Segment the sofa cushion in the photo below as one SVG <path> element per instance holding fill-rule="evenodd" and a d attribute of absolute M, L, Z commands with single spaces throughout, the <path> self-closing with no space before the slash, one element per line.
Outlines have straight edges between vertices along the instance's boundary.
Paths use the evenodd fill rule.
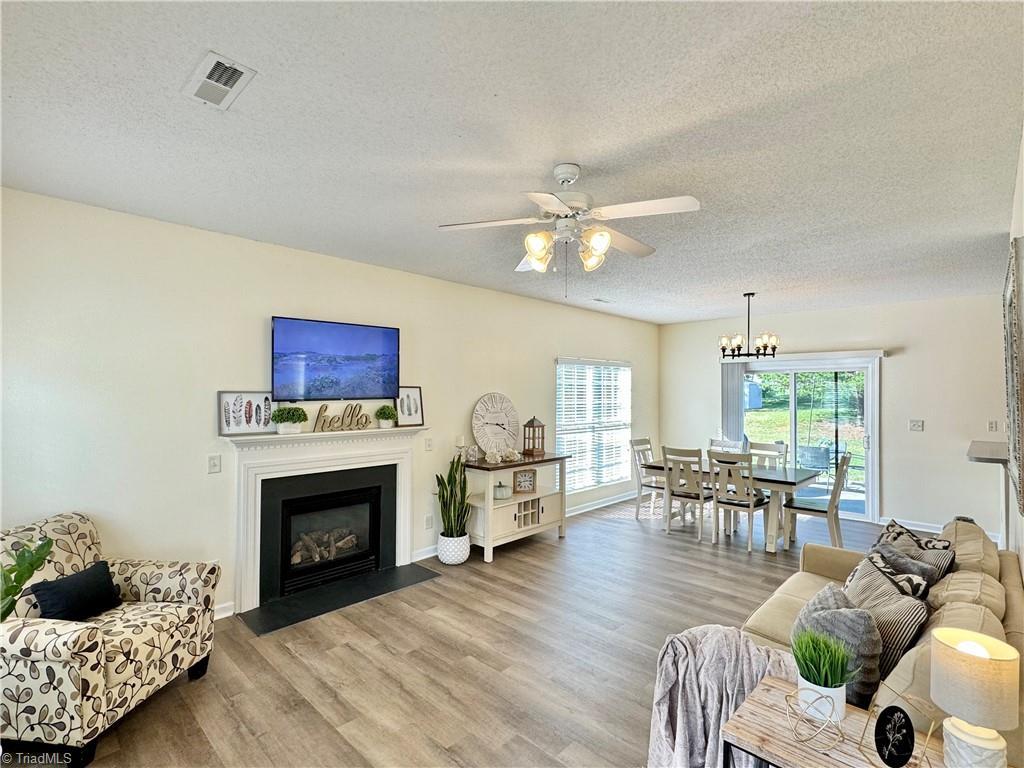
<path fill-rule="evenodd" d="M 141 685 L 146 677 L 154 672 L 163 676 L 178 658 L 183 664 L 187 654 L 182 646 L 187 642 L 197 640 L 203 611 L 203 607 L 178 603 L 135 603 L 129 602 L 107 611 L 89 621 L 101 630 L 105 651 L 105 676 L 108 689 L 131 688 Z M 175 674 L 185 670 L 183 665 Z"/>
<path fill-rule="evenodd" d="M 955 556 L 954 571 L 964 570 L 979 571 L 986 573 L 994 578 L 999 579 L 999 560 L 995 543 L 991 540 L 980 526 L 966 518 L 956 518 L 943 528 L 942 536 L 951 541 Z"/>
<path fill-rule="evenodd" d="M 938 579 L 950 571 L 953 565 L 955 554 L 952 550 L 952 542 L 945 539 L 920 536 L 896 521 L 892 519 L 883 530 L 876 542 L 876 546 L 885 542 L 910 557 L 933 566 L 938 570 Z"/>
<path fill-rule="evenodd" d="M 824 586 L 834 582 L 827 578 L 813 573 L 799 572 L 792 574 L 775 592 L 779 594 L 783 594 L 798 598 L 805 602 L 809 600 L 821 591 Z"/>
<path fill-rule="evenodd" d="M 747 619 L 742 628 L 745 632 L 764 638 L 772 643 L 789 648 L 792 628 L 800 611 L 806 603 L 804 599 L 776 592 L 771 596 Z"/>
<path fill-rule="evenodd" d="M 1006 590 L 997 580 L 983 572 L 962 570 L 950 574 L 943 578 L 930 589 L 927 601 L 932 610 L 937 610 L 950 603 L 967 603 L 985 606 L 994 614 L 997 620 L 1002 620 L 1006 610 Z"/>
<path fill-rule="evenodd" d="M 880 659 L 880 673 L 883 680 L 895 666 L 905 651 L 912 643 L 928 616 L 928 608 L 925 602 L 906 594 L 900 588 L 899 581 L 918 578 L 903 574 L 894 580 L 890 574 L 881 571 L 874 562 L 882 559 L 878 554 L 865 558 L 852 574 L 844 589 L 854 604 L 871 612 L 882 639 L 882 651 Z"/>
<path fill-rule="evenodd" d="M 1005 633 L 1002 625 L 993 613 L 983 605 L 956 602 L 946 604 L 933 613 L 925 624 L 915 645 L 919 646 L 930 642 L 931 630 L 941 627 L 950 627 L 975 631 L 1005 642 Z"/>
<path fill-rule="evenodd" d="M 800 611 L 793 626 L 791 636 L 795 637 L 803 631 L 810 630 L 829 636 L 843 643 L 851 653 L 850 668 L 857 670 L 856 676 L 846 687 L 847 700 L 856 706 L 867 707 L 878 686 L 880 678 L 879 665 L 882 643 L 879 631 L 870 612 L 855 606 L 839 585 L 830 582 L 808 601 Z"/>
<path fill-rule="evenodd" d="M 884 678 L 884 682 L 879 688 L 875 703 L 881 710 L 894 703 L 908 712 L 916 730 L 926 734 L 933 721 L 940 724 L 948 715 L 932 703 L 930 697 L 930 667 L 931 651 L 930 644 L 916 646 L 908 651 L 889 675 Z M 941 727 L 933 737 L 941 736 Z"/>
<path fill-rule="evenodd" d="M 1003 620 L 1003 627 L 1006 634 L 1006 642 L 1024 656 L 1024 579 L 1022 579 L 1021 566 L 1018 553 L 1007 551 L 999 551 L 998 556 L 1000 563 L 1000 582 L 1005 589 L 1006 599 L 1006 610 Z M 1019 766 L 1024 765 L 1024 694 L 1020 699 L 1020 723 L 1015 731 L 1002 733 L 1008 744 L 1008 758 L 1011 765 Z M 1020 689 L 1024 692 L 1024 664 L 1021 664 L 1021 676 Z"/>

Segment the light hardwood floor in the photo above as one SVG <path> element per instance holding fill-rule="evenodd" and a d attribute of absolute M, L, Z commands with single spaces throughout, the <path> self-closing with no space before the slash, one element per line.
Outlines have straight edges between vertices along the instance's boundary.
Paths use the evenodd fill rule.
<path fill-rule="evenodd" d="M 640 766 L 646 761 L 652 689 L 657 655 L 667 635 L 704 623 L 739 624 L 797 567 L 800 542 L 829 540 L 823 520 L 801 519 L 799 543 L 789 552 L 765 554 L 759 524 L 755 524 L 755 552 L 748 556 L 743 524 L 735 540 L 697 543 L 693 522 L 666 537 L 659 512 L 634 521 L 632 505 L 613 505 L 572 518 L 565 541 L 547 533 L 497 549 L 493 564 L 484 564 L 478 547 L 464 566 L 447 567 L 432 559 L 421 563 L 442 573 L 439 578 L 257 638 L 236 617 L 219 621 L 209 673 L 198 683 L 180 679 L 139 707 L 100 740 L 94 766 L 571 766 Z M 877 525 L 843 522 L 846 547 L 865 550 L 877 534 Z"/>

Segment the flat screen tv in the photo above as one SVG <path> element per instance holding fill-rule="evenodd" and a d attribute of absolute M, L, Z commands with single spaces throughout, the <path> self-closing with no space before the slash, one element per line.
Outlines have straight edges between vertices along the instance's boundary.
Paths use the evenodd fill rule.
<path fill-rule="evenodd" d="M 399 369 L 399 329 L 395 328 L 280 317 L 274 316 L 272 320 L 272 396 L 275 401 L 394 399 L 398 397 Z"/>

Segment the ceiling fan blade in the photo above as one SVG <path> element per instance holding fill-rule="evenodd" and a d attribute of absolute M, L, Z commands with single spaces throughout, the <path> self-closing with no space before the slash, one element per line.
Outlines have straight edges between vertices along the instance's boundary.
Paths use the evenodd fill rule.
<path fill-rule="evenodd" d="M 629 203 L 601 206 L 590 211 L 589 216 L 595 219 L 604 220 L 696 211 L 700 209 L 700 202 L 692 196 L 679 196 L 675 197 Z"/>
<path fill-rule="evenodd" d="M 525 195 L 543 210 L 550 213 L 562 215 L 571 215 L 574 211 L 568 205 L 555 195 L 551 193 L 541 192 L 526 192 Z"/>
<path fill-rule="evenodd" d="M 439 225 L 438 229 L 447 230 L 472 229 L 502 226 L 532 224 L 545 222 L 549 219 L 542 217 L 526 217 L 513 219 L 495 220 L 461 223 Z"/>
<path fill-rule="evenodd" d="M 533 270 L 533 268 L 529 261 L 529 255 L 523 257 L 519 264 L 515 267 L 514 272 L 528 272 Z"/>
<path fill-rule="evenodd" d="M 611 247 L 630 255 L 637 257 L 645 257 L 649 256 L 655 252 L 655 248 L 609 227 L 600 227 L 611 235 Z"/>

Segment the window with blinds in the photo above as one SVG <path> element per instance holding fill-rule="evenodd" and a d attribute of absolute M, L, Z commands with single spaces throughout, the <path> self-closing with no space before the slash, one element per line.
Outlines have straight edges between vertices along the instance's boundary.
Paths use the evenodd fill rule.
<path fill-rule="evenodd" d="M 556 451 L 573 455 L 567 463 L 567 492 L 571 493 L 627 480 L 631 477 L 629 442 L 631 434 L 631 369 L 628 364 L 620 363 L 559 359 L 557 363 L 556 384 Z"/>

